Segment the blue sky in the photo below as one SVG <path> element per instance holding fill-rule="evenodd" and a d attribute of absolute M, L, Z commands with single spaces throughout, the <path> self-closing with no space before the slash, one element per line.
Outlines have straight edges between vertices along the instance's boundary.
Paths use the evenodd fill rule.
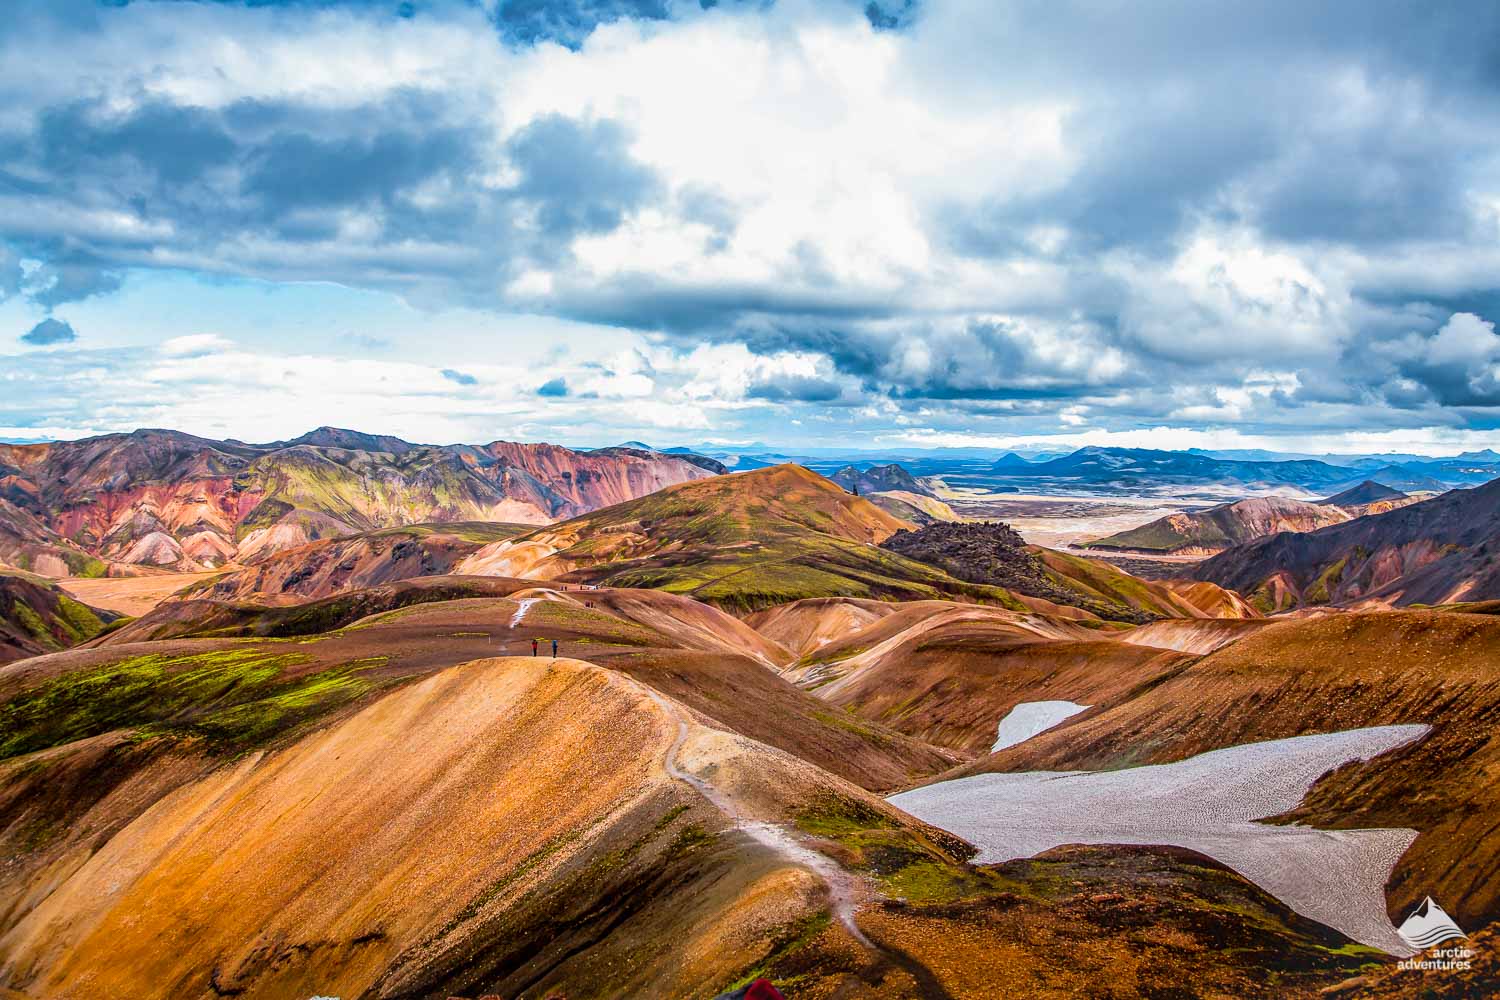
<path fill-rule="evenodd" d="M 519 439 L 882 446 L 1116 444 L 1442 453 L 1500 443 L 1500 115 L 1499 8 L 1489 3 L 1176 3 L 780 0 L 93 2 L 18 0 L 0 28 L 0 438 L 70 437 L 149 425 L 263 441 L 329 423 L 432 441 Z"/>

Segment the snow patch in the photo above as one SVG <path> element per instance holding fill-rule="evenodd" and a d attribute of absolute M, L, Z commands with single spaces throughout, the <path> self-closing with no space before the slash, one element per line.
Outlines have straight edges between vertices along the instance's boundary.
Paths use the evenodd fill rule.
<path fill-rule="evenodd" d="M 997 731 L 997 738 L 992 748 L 992 752 L 1019 744 L 1055 726 L 1090 707 L 1068 701 L 1056 700 L 1052 701 L 1026 702 L 1018 704 L 1000 721 Z"/>
<path fill-rule="evenodd" d="M 519 605 L 508 626 L 512 629 L 517 627 L 521 624 L 526 613 L 530 606 L 538 602 L 542 598 L 524 598 L 519 601 Z"/>
<path fill-rule="evenodd" d="M 1423 737 L 1431 730 L 1426 725 L 1397 725 L 1305 736 L 1230 747 L 1172 763 L 1104 772 L 1033 772 L 979 775 L 942 782 L 892 796 L 889 801 L 913 815 L 964 838 L 981 849 L 974 863 L 995 864 L 1070 844 L 1170 845 L 1194 849 L 1227 865 L 1304 916 L 1334 928 L 1354 940 L 1400 956 L 1414 953 L 1387 917 L 1385 885 L 1396 863 L 1418 834 L 1409 829 L 1324 830 L 1253 822 L 1294 809 L 1320 777 L 1342 764 L 1369 759 Z"/>

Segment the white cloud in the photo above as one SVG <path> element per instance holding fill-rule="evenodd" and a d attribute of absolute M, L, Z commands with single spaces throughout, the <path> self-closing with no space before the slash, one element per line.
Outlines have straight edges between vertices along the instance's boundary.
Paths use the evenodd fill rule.
<path fill-rule="evenodd" d="M 217 334 L 206 333 L 185 335 L 167 339 L 160 344 L 158 351 L 161 355 L 171 358 L 198 357 L 224 352 L 234 347 L 233 342 Z"/>

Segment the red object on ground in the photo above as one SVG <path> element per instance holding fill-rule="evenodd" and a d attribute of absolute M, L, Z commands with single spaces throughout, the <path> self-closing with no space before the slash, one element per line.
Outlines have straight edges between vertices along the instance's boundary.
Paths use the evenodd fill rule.
<path fill-rule="evenodd" d="M 762 978 L 756 980 L 750 985 L 745 994 L 745 1000 L 785 1000 L 782 994 L 767 980 Z"/>

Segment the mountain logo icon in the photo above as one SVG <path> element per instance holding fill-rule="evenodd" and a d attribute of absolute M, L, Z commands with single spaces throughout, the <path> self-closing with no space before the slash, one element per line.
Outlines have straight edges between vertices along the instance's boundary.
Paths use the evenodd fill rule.
<path fill-rule="evenodd" d="M 1407 944 L 1419 950 L 1425 950 L 1450 939 L 1468 937 L 1441 907 L 1429 895 L 1418 907 L 1409 914 L 1398 930 L 1398 934 Z"/>

